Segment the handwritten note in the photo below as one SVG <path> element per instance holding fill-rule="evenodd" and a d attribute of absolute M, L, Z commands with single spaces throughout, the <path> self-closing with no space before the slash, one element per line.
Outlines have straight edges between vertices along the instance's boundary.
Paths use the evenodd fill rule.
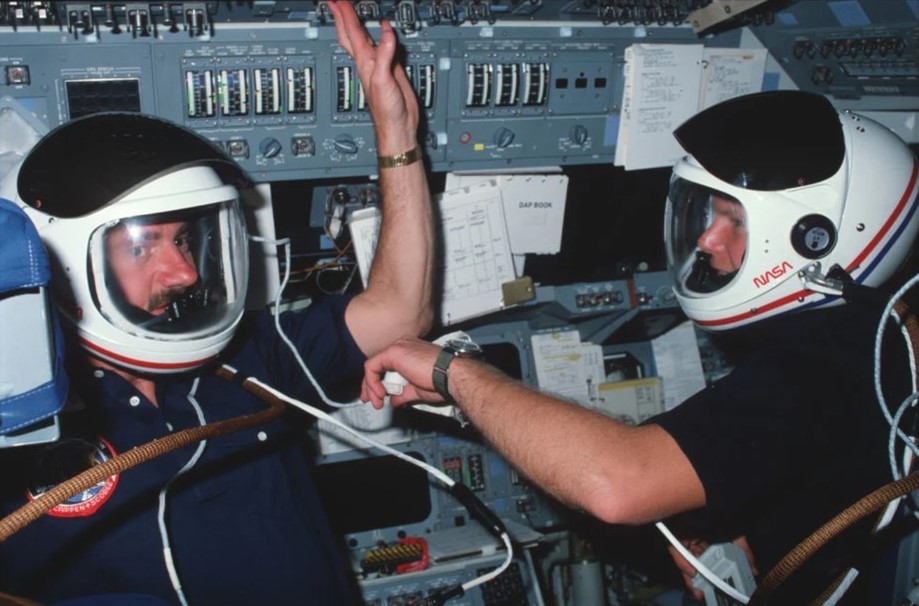
<path fill-rule="evenodd" d="M 699 45 L 634 44 L 625 50 L 624 83 L 622 104 L 614 163 L 629 170 L 670 166 L 685 153 L 672 135 L 673 130 L 701 110 L 731 98 L 760 91 L 762 87 L 766 61 L 766 49 L 710 48 Z"/>

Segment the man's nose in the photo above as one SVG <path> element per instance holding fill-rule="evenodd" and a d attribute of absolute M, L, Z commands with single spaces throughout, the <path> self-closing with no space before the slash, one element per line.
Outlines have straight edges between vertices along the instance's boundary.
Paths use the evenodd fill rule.
<path fill-rule="evenodd" d="M 710 225 L 697 239 L 697 245 L 700 250 L 707 253 L 714 253 L 722 251 L 725 247 L 725 241 L 722 228 L 719 227 L 717 222 Z"/>
<path fill-rule="evenodd" d="M 194 264 L 175 244 L 170 244 L 161 250 L 160 269 L 161 280 L 166 287 L 187 287 L 197 282 L 198 278 L 198 274 Z"/>

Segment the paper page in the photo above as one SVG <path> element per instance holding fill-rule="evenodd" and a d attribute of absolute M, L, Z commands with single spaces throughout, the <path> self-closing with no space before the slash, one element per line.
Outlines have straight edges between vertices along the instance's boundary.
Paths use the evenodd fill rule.
<path fill-rule="evenodd" d="M 764 76 L 767 55 L 765 49 L 706 48 L 704 54 L 701 93 L 699 104 L 699 111 L 731 98 L 761 91 Z"/>
<path fill-rule="evenodd" d="M 663 411 L 662 382 L 659 377 L 644 378 L 608 383 L 603 383 L 598 386 L 598 395 L 594 403 L 593 408 L 621 422 L 632 425 L 637 425 L 649 418 Z"/>
<path fill-rule="evenodd" d="M 685 153 L 672 135 L 673 130 L 697 112 L 701 83 L 703 45 L 669 45 L 637 44 L 631 46 L 631 96 L 627 119 L 620 126 L 621 138 L 625 138 L 625 144 L 620 156 L 623 166 L 628 170 L 670 166 Z"/>
<path fill-rule="evenodd" d="M 349 227 L 351 234 L 354 255 L 359 268 L 360 274 L 364 287 L 367 287 L 370 269 L 377 243 L 381 224 L 381 211 L 375 207 L 370 207 L 353 212 L 349 220 Z"/>
<path fill-rule="evenodd" d="M 502 192 L 511 250 L 513 254 L 557 254 L 560 250 L 569 177 L 563 175 L 530 175 L 526 176 L 504 176 L 497 179 Z"/>
<path fill-rule="evenodd" d="M 589 405 L 596 396 L 596 389 L 605 379 L 601 346 L 588 343 L 581 343 L 579 333 L 575 330 L 569 331 L 535 334 L 531 338 L 539 389 Z"/>
<path fill-rule="evenodd" d="M 448 173 L 446 181 L 446 191 L 492 180 L 497 182 L 503 202 L 510 246 L 513 255 L 537 254 L 555 254 L 560 252 L 569 177 L 565 175 L 545 174 L 507 174 L 481 175 Z M 515 261 L 515 267 L 522 268 L 522 259 Z M 516 276 L 522 275 L 522 271 L 515 271 Z"/>
<path fill-rule="evenodd" d="M 513 172 L 508 172 L 507 169 L 487 169 L 452 171 L 447 173 L 444 190 L 449 190 L 468 185 L 495 177 L 500 176 L 514 176 L 534 174 L 538 175 L 551 174 L 562 174 L 563 170 L 561 166 L 557 165 L 540 166 L 514 167 Z"/>
<path fill-rule="evenodd" d="M 670 410 L 697 392 L 706 387 L 705 378 L 697 343 L 693 324 L 687 321 L 651 341 L 658 374 L 663 380 L 665 410 Z"/>
<path fill-rule="evenodd" d="M 445 326 L 503 308 L 502 284 L 515 279 L 513 259 L 511 253 L 500 190 L 494 179 L 486 182 L 444 192 L 434 198 L 440 209 L 443 257 L 438 259 L 438 269 L 443 277 L 443 296 L 441 318 Z"/>
<path fill-rule="evenodd" d="M 443 243 L 443 256 L 438 256 L 436 269 L 443 278 L 442 320 L 445 326 L 467 319 L 502 309 L 504 305 L 502 285 L 516 279 L 514 258 L 511 253 L 501 191 L 493 177 L 483 181 L 448 191 L 434 197 L 440 208 L 439 233 Z M 375 207 L 356 211 L 350 216 L 349 222 L 354 252 L 364 286 L 366 287 L 381 225 L 381 211 Z"/>
<path fill-rule="evenodd" d="M 634 62 L 632 46 L 628 46 L 624 52 L 624 61 L 623 72 L 624 82 L 619 125 L 614 160 L 614 166 L 624 166 L 627 157 L 628 147 L 628 136 L 632 120 L 631 116 L 633 100 L 633 68 Z"/>

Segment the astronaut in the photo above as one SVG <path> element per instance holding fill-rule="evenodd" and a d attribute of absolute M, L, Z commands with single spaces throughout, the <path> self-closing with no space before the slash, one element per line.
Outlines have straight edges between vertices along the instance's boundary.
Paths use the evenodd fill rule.
<path fill-rule="evenodd" d="M 643 524 L 680 517 L 683 539 L 699 553 L 709 543 L 736 540 L 752 560 L 753 570 L 767 571 L 796 544 L 837 513 L 891 479 L 886 452 L 889 429 L 875 397 L 873 375 L 874 340 L 885 298 L 870 296 L 903 265 L 919 228 L 919 165 L 907 146 L 884 126 L 856 114 L 838 112 L 824 97 L 796 91 L 780 91 L 735 98 L 703 111 L 674 131 L 688 155 L 676 163 L 671 178 L 664 223 L 668 265 L 679 304 L 696 325 L 731 339 L 734 370 L 678 406 L 638 426 L 629 426 L 513 381 L 485 363 L 415 339 L 402 339 L 367 361 L 362 397 L 380 406 L 386 393 L 380 377 L 387 371 L 399 372 L 408 382 L 402 394 L 391 396 L 392 405 L 452 400 L 507 460 L 535 483 L 565 503 L 612 524 Z M 851 563 L 851 556 L 866 552 L 862 528 L 842 537 L 783 586 L 777 604 L 806 603 Z M 910 393 L 905 356 L 885 356 L 884 391 L 897 403 Z M 695 570 L 678 561 L 688 580 Z"/>
<path fill-rule="evenodd" d="M 176 124 L 138 113 L 101 113 L 70 121 L 47 134 L 28 154 L 0 192 L 21 205 L 32 218 L 52 260 L 53 296 L 68 329 L 71 347 L 68 358 L 74 398 L 83 409 L 66 416 L 60 442 L 6 454 L 0 500 L 7 514 L 79 470 L 180 430 L 263 410 L 265 405 L 239 387 L 216 376 L 211 369 L 222 362 L 308 402 L 320 401 L 294 354 L 282 340 L 269 313 L 244 314 L 248 277 L 248 242 L 239 191 L 247 182 L 239 167 L 211 142 Z M 60 504 L 0 545 L 0 590 L 50 603 L 124 598 L 120 603 L 269 604 L 354 604 L 359 598 L 342 549 L 328 523 L 311 476 L 306 434 L 307 418 L 292 413 L 271 423 L 172 452 L 116 475 Z M 417 141 L 419 113 L 414 93 L 395 57 L 397 42 L 392 27 L 384 21 L 377 42 L 363 29 L 350 2 L 330 3 L 341 45 L 353 56 L 374 119 L 384 222 L 367 288 L 355 296 L 331 296 L 279 317 L 282 328 L 324 390 L 357 387 L 365 358 L 400 336 L 425 334 L 431 324 L 432 232 L 431 206 Z"/>

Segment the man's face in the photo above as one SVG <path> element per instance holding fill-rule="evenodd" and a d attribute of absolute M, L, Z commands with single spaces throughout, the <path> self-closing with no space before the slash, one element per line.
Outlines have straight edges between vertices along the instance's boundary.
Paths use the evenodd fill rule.
<path fill-rule="evenodd" d="M 710 256 L 709 262 L 712 268 L 723 275 L 738 271 L 742 262 L 747 245 L 746 215 L 743 207 L 740 203 L 712 194 L 711 210 L 712 216 L 710 224 L 697 240 L 698 248 Z"/>
<path fill-rule="evenodd" d="M 190 233 L 186 222 L 121 225 L 109 231 L 106 236 L 106 247 L 111 271 L 118 282 L 128 303 L 155 316 L 163 314 L 170 303 L 176 299 L 189 287 L 198 281 L 198 273 L 191 253 Z"/>

